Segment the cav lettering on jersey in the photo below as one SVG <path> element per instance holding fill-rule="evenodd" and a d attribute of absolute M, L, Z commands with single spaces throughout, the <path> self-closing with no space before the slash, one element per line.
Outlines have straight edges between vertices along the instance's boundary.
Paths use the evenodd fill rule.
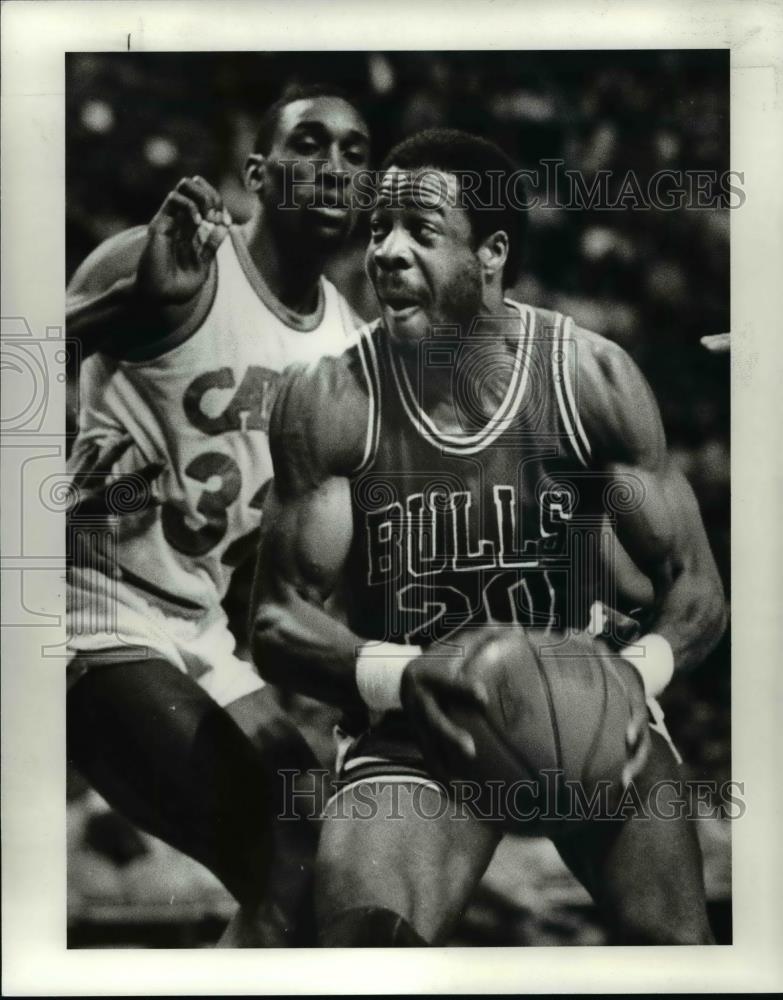
<path fill-rule="evenodd" d="M 267 430 L 276 393 L 281 376 L 279 372 L 251 364 L 247 369 L 241 382 L 222 412 L 213 415 L 215 406 L 205 397 L 214 391 L 235 389 L 236 385 L 234 372 L 229 366 L 201 374 L 192 381 L 184 393 L 183 402 L 184 411 L 190 423 L 205 434 L 216 435 L 230 431 Z"/>
<path fill-rule="evenodd" d="M 161 506 L 161 521 L 164 537 L 177 552 L 192 558 L 204 557 L 224 541 L 229 528 L 228 512 L 241 494 L 243 472 L 234 456 L 208 447 L 189 462 L 183 471 L 185 478 L 203 486 L 190 510 L 168 499 Z M 230 432 L 267 431 L 272 409 L 281 377 L 280 373 L 252 364 L 246 370 L 237 389 L 234 371 L 228 366 L 198 375 L 189 385 L 183 396 L 183 408 L 189 422 L 204 434 L 212 437 Z M 221 558 L 223 564 L 234 567 L 255 543 L 258 527 L 254 528 L 231 542 Z M 244 512 L 260 511 L 269 485 L 269 480 L 257 489 Z M 236 389 L 220 413 L 216 412 L 221 401 L 220 392 Z"/>
<path fill-rule="evenodd" d="M 539 537 L 522 541 L 521 510 L 518 506 L 515 486 L 496 484 L 493 488 L 494 501 L 493 538 L 480 537 L 479 517 L 470 491 L 432 492 L 426 501 L 423 493 L 408 495 L 404 506 L 399 500 L 366 514 L 368 553 L 368 583 L 372 585 L 385 584 L 406 574 L 415 579 L 432 577 L 444 572 L 467 573 L 496 569 L 536 569 L 539 565 L 539 555 L 564 552 L 566 523 L 571 519 L 570 507 L 560 490 L 544 491 L 539 499 L 540 510 Z"/>

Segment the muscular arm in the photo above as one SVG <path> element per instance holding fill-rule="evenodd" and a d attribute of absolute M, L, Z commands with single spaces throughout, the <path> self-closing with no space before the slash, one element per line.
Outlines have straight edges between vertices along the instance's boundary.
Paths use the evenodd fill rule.
<path fill-rule="evenodd" d="M 348 479 L 332 476 L 319 485 L 298 495 L 273 488 L 264 511 L 263 526 L 251 606 L 256 609 L 251 625 L 252 655 L 264 679 L 333 704 L 345 707 L 362 705 L 356 682 L 356 654 L 363 640 L 324 609 L 340 582 L 353 533 Z"/>
<path fill-rule="evenodd" d="M 619 346 L 592 335 L 577 338 L 578 405 L 597 466 L 612 476 L 614 489 L 607 491 L 617 537 L 637 567 L 650 579 L 654 592 L 654 617 L 648 629 L 664 636 L 672 648 L 676 669 L 687 669 L 700 663 L 714 648 L 726 627 L 726 608 L 722 586 L 693 491 L 668 454 L 659 411 L 650 388 L 630 357 Z"/>
<path fill-rule="evenodd" d="M 194 308 L 194 303 L 157 310 L 137 294 L 136 279 L 138 264 L 147 242 L 147 226 L 128 230 L 106 240 L 78 268 L 67 288 L 66 303 L 67 335 L 80 341 L 82 359 L 99 350 L 122 354 L 124 347 L 149 345 L 162 338 L 184 323 Z"/>
<path fill-rule="evenodd" d="M 346 708 L 361 703 L 355 679 L 357 650 L 363 641 L 328 611 L 324 605 L 341 584 L 353 533 L 349 476 L 361 462 L 365 444 L 368 401 L 345 358 L 325 358 L 316 366 L 290 368 L 278 393 L 270 424 L 270 442 L 276 478 L 264 509 L 256 573 L 251 600 L 250 632 L 252 655 L 261 674 L 271 682 Z"/>
<path fill-rule="evenodd" d="M 214 292 L 216 276 L 213 258 L 228 229 L 230 218 L 223 208 L 219 194 L 202 177 L 185 178 L 169 193 L 150 224 L 120 233 L 101 244 L 80 266 L 69 285 L 67 292 L 66 315 L 68 336 L 80 340 L 83 358 L 98 350 L 118 356 L 147 350 L 187 324 L 191 328 L 208 309 Z"/>
<path fill-rule="evenodd" d="M 249 623 L 252 655 L 261 675 L 269 681 L 348 709 L 364 706 L 368 693 L 360 694 L 356 656 L 368 637 L 356 634 L 326 609 L 327 600 L 342 589 L 346 562 L 353 538 L 353 520 L 348 474 L 360 465 L 365 445 L 368 402 L 351 377 L 344 355 L 341 359 L 323 359 L 315 369 L 292 371 L 279 391 L 269 428 L 276 480 L 265 507 Z M 483 704 L 485 695 L 477 681 L 460 677 L 460 664 L 404 645 L 382 644 L 372 650 L 383 674 L 388 669 L 399 690 L 395 707 L 403 706 L 422 744 L 432 740 L 452 746 L 458 754 L 469 757 L 475 752 L 470 737 L 452 722 L 438 700 L 445 695 L 475 705 Z M 369 699 L 371 708 L 392 708 L 388 702 L 382 706 Z"/>

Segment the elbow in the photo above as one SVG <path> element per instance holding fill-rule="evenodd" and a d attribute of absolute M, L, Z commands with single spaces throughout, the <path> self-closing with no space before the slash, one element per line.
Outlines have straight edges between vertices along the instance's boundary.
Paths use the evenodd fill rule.
<path fill-rule="evenodd" d="M 261 603 L 256 610 L 250 625 L 249 643 L 253 662 L 260 676 L 269 683 L 280 685 L 282 678 L 282 662 L 283 656 L 282 625 L 283 610 L 279 605 L 270 601 Z"/>

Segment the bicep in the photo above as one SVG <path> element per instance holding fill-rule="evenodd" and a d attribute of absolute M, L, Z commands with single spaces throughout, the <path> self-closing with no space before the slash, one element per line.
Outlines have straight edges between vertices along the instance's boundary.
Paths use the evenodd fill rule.
<path fill-rule="evenodd" d="M 625 511 L 618 515 L 616 528 L 618 536 L 630 555 L 649 578 L 653 586 L 656 612 L 651 628 L 665 637 L 672 647 L 678 668 L 699 664 L 715 645 L 725 628 L 726 610 L 722 582 L 708 540 L 695 495 L 682 473 L 670 460 L 665 467 L 654 474 L 644 473 L 645 495 L 638 509 Z"/>
<path fill-rule="evenodd" d="M 698 505 L 689 484 L 668 453 L 660 411 L 649 384 L 628 354 L 616 345 L 601 341 L 588 352 L 583 372 L 586 402 L 584 418 L 593 447 L 594 459 L 602 473 L 608 473 L 612 484 L 604 492 L 607 514 L 614 525 L 618 539 L 633 561 L 645 574 L 660 577 L 685 551 L 707 545 Z"/>
<path fill-rule="evenodd" d="M 606 511 L 613 523 L 617 537 L 631 559 L 652 584 L 656 606 L 655 631 L 660 631 L 673 647 L 678 665 L 700 662 L 720 635 L 725 614 L 722 586 L 693 490 L 667 450 L 661 417 L 652 392 L 633 361 L 615 345 L 599 344 L 585 366 L 589 403 L 587 416 L 595 445 L 592 453 L 601 474 L 610 473 L 610 487 L 604 490 Z"/>
<path fill-rule="evenodd" d="M 285 601 L 294 594 L 313 604 L 322 605 L 332 594 L 339 583 L 352 540 L 352 525 L 349 481 L 334 476 L 300 496 L 282 496 L 276 486 L 271 490 L 263 514 L 261 540 L 253 606 L 269 600 L 276 602 Z"/>
<path fill-rule="evenodd" d="M 659 487 L 662 495 L 662 503 L 670 520 L 669 538 L 680 568 L 688 569 L 701 575 L 717 573 L 698 502 L 692 487 L 685 476 L 670 457 L 664 472 L 660 477 Z"/>
<path fill-rule="evenodd" d="M 658 468 L 652 469 L 624 464 L 609 466 L 616 488 L 616 504 L 609 500 L 609 515 L 614 523 L 617 537 L 637 567 L 652 578 L 680 570 L 686 558 L 709 549 L 698 505 L 690 485 L 671 460 L 667 458 Z"/>
<path fill-rule="evenodd" d="M 253 607 L 266 602 L 289 604 L 298 597 L 322 606 L 338 586 L 353 537 L 353 524 L 349 475 L 362 456 L 361 425 L 361 401 L 351 397 L 351 383 L 340 359 L 323 358 L 314 366 L 294 366 L 285 373 L 270 419 L 269 436 L 275 479 L 264 509 Z"/>

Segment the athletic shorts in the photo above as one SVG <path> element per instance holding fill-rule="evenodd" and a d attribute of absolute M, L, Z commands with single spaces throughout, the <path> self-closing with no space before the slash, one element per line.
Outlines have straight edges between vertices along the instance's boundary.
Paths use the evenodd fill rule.
<path fill-rule="evenodd" d="M 330 802 L 350 788 L 361 783 L 405 782 L 430 784 L 434 787 L 443 789 L 428 772 L 424 760 L 403 713 L 393 712 L 384 715 L 379 722 L 354 737 L 335 727 L 335 736 L 337 757 L 335 766 L 336 790 Z M 655 731 L 665 739 L 679 766 L 683 760 L 673 742 L 665 723 L 663 712 L 657 700 L 651 697 L 648 701 L 648 723 L 650 730 Z"/>
<path fill-rule="evenodd" d="M 336 747 L 335 778 L 335 790 L 326 806 L 349 789 L 361 783 L 389 783 L 402 782 L 414 784 L 428 784 L 442 791 L 442 787 L 429 775 L 420 751 L 413 737 L 405 716 L 401 713 L 393 712 L 386 714 L 375 724 L 357 736 L 350 735 L 339 727 L 335 727 L 334 734 Z"/>
<path fill-rule="evenodd" d="M 264 686 L 253 665 L 235 655 L 235 640 L 229 628 L 225 613 L 217 600 L 212 608 L 191 611 L 150 601 L 134 587 L 122 581 L 113 581 L 94 570 L 80 570 L 68 581 L 66 608 L 68 635 L 68 686 L 72 684 L 86 671 L 112 663 L 138 660 L 163 659 L 191 678 L 220 705 L 224 706 Z"/>

